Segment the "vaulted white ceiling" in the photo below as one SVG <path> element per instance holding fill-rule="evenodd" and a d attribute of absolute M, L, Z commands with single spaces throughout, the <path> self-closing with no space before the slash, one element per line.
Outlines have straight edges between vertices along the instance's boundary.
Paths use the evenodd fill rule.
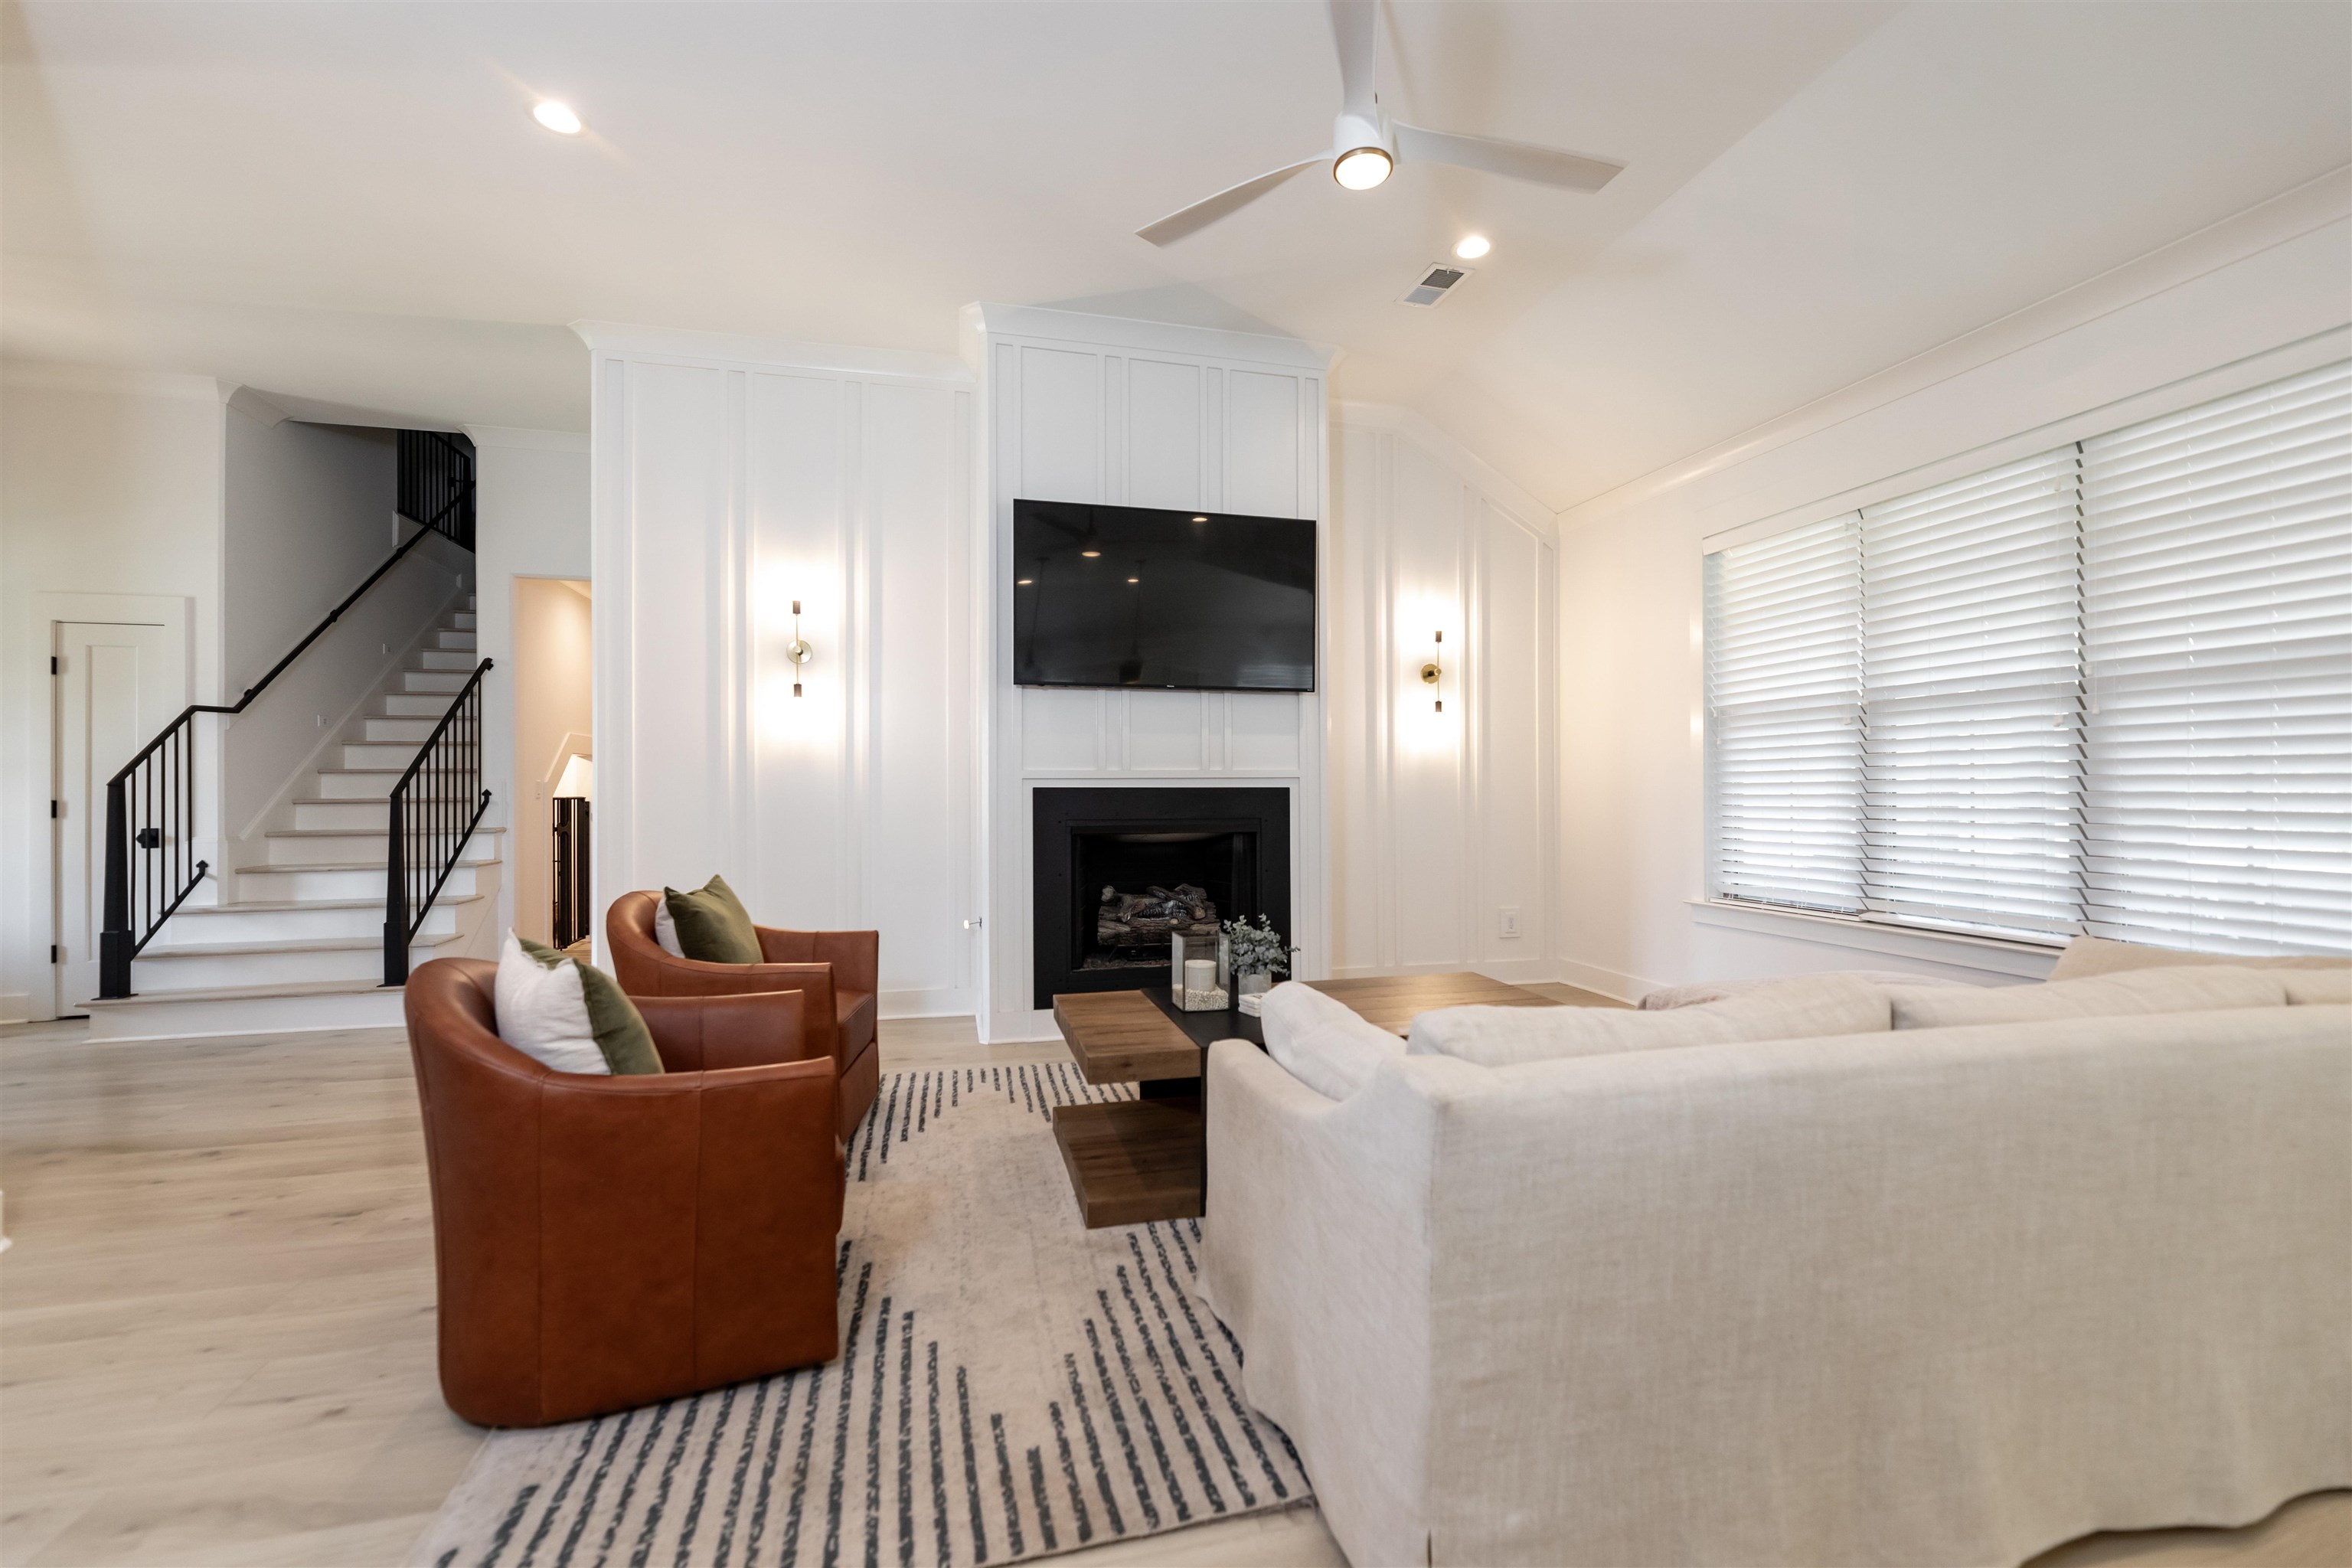
<path fill-rule="evenodd" d="M 278 393 L 421 418 L 575 428 L 585 425 L 585 354 L 562 324 L 583 317 L 951 353 L 958 306 L 982 298 L 1292 332 L 1345 349 L 1335 392 L 1415 405 L 1555 506 L 1584 499 L 2352 160 L 2352 8 L 2340 5 L 1382 4 L 1382 100 L 1416 122 L 1556 144 L 1628 163 L 1605 192 L 1582 197 L 1454 171 L 1411 167 L 1369 195 L 1302 176 L 1228 222 L 1161 251 L 1132 236 L 1150 218 L 1328 142 L 1339 85 L 1322 5 L 1307 3 L 590 4 L 68 4 L 6 8 L 0 344 L 8 353 L 206 372 Z M 1452 300 L 1425 312 L 1394 303 L 1418 269 L 1475 227 L 1496 247 Z M 570 101 L 590 132 L 562 140 L 529 120 L 539 96 Z"/>

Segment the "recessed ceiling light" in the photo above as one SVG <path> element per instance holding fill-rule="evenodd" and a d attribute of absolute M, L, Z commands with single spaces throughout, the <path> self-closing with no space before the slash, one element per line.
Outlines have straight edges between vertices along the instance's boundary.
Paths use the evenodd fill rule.
<path fill-rule="evenodd" d="M 1490 242 L 1483 236 L 1474 234 L 1464 237 L 1454 247 L 1454 255 L 1460 259 L 1474 260 L 1485 257 L 1491 249 Z"/>
<path fill-rule="evenodd" d="M 1087 549 L 1080 552 L 1082 557 L 1089 559 L 1098 558 L 1102 552 L 1097 549 Z"/>
<path fill-rule="evenodd" d="M 1139 578 L 1131 576 L 1126 580 L 1129 584 L 1135 584 L 1139 583 Z"/>
<path fill-rule="evenodd" d="M 575 112 L 563 103 L 554 100 L 544 100 L 533 109 L 533 118 L 543 127 L 558 133 L 568 135 L 576 134 L 583 129 L 583 123 Z"/>
<path fill-rule="evenodd" d="M 1369 190 L 1383 183 L 1392 171 L 1392 159 L 1383 148 L 1368 146 L 1352 149 L 1339 156 L 1333 167 L 1334 178 L 1344 187 L 1352 190 Z"/>

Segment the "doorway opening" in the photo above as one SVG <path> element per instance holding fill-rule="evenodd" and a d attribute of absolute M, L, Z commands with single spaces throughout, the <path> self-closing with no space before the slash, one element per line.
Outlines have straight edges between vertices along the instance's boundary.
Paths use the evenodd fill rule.
<path fill-rule="evenodd" d="M 516 577 L 513 581 L 512 627 L 516 799 L 513 928 L 519 936 L 585 953 L 591 918 L 588 816 L 593 794 L 592 589 L 586 579 Z"/>

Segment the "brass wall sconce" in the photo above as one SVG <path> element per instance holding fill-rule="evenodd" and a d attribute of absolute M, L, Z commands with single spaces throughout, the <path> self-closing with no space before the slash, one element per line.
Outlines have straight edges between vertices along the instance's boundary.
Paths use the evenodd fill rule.
<path fill-rule="evenodd" d="M 799 625 L 802 613 L 801 602 L 796 599 L 792 602 L 792 612 L 794 622 L 793 640 L 786 645 L 784 651 L 786 657 L 795 667 L 795 679 L 793 682 L 792 694 L 795 699 L 803 696 L 803 683 L 798 678 L 801 667 L 804 666 L 813 658 L 814 647 L 802 637 Z"/>
<path fill-rule="evenodd" d="M 1442 689 L 1442 649 L 1443 631 L 1438 629 L 1433 635 L 1433 643 L 1438 645 L 1438 651 L 1421 667 L 1420 676 L 1423 682 L 1439 689 L 1433 697 L 1433 711 L 1443 712 Z"/>

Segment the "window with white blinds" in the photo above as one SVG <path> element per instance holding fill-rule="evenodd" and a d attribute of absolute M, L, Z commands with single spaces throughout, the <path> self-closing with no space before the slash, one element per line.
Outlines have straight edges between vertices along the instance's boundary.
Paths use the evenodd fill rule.
<path fill-rule="evenodd" d="M 1913 926 L 2045 939 L 2079 931 L 2221 952 L 2352 950 L 2352 365 L 2336 365 L 1707 556 L 1706 689 L 1713 896 Z"/>

